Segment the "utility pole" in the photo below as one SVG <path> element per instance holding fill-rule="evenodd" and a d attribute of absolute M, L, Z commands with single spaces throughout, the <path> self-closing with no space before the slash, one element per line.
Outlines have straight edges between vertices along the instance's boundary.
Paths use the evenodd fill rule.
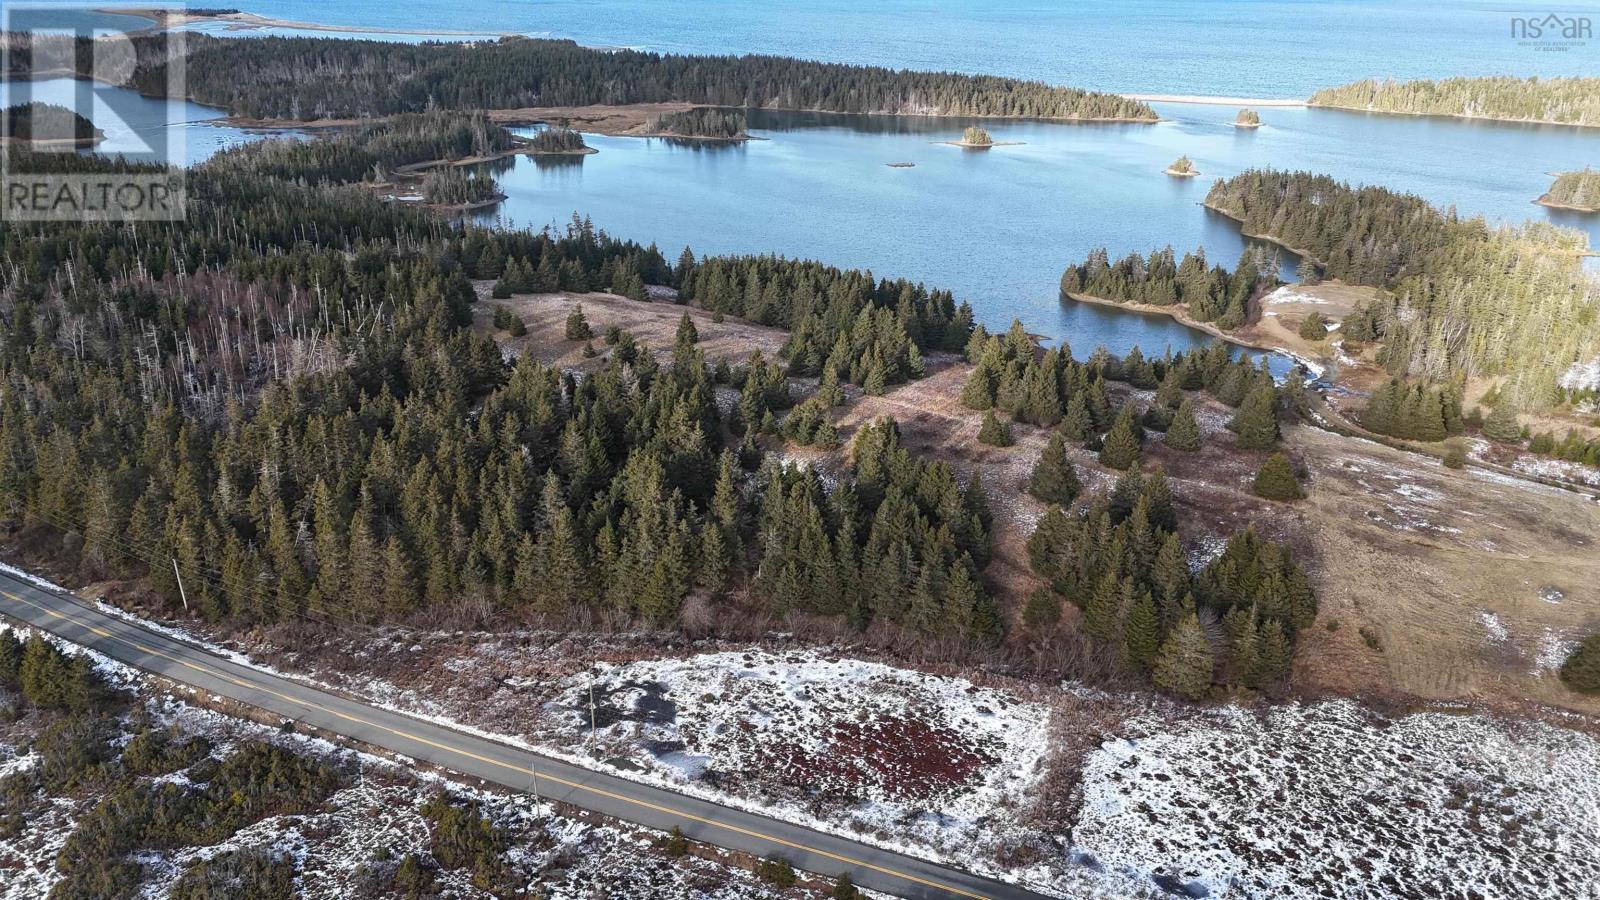
<path fill-rule="evenodd" d="M 181 575 L 176 558 L 172 556 L 171 560 L 184 608 L 187 614 L 189 611 L 189 606 Z"/>
<path fill-rule="evenodd" d="M 589 689 L 589 708 L 591 720 L 591 728 L 590 743 L 592 745 L 596 737 L 596 705 L 594 695 L 594 685 L 592 680 Z"/>
<path fill-rule="evenodd" d="M 540 793 L 538 774 L 535 762 L 530 762 L 530 773 L 532 778 L 533 794 L 535 799 L 536 805 L 541 802 L 541 791 Z"/>

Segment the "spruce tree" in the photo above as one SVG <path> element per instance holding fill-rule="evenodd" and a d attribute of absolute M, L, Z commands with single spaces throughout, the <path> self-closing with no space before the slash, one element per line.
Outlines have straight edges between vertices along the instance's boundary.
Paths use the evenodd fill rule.
<path fill-rule="evenodd" d="M 681 317 L 678 324 L 675 339 L 678 344 L 693 344 L 698 342 L 699 338 L 698 331 L 694 323 L 688 314 L 684 313 Z"/>
<path fill-rule="evenodd" d="M 1101 464 L 1114 469 L 1125 470 L 1134 468 L 1138 465 L 1140 453 L 1139 427 L 1136 422 L 1131 404 L 1124 407 L 1108 433 L 1099 454 Z"/>
<path fill-rule="evenodd" d="M 1210 688 L 1214 666 L 1213 650 L 1194 612 L 1190 611 L 1182 617 L 1163 643 L 1157 654 L 1152 679 L 1156 687 L 1190 700 L 1198 700 L 1204 697 Z"/>
<path fill-rule="evenodd" d="M 1095 423 L 1084 392 L 1080 390 L 1072 395 L 1063 418 L 1059 426 L 1059 431 L 1066 439 L 1081 443 L 1087 442 L 1095 436 Z"/>
<path fill-rule="evenodd" d="M 1510 403 L 1502 399 L 1493 408 L 1485 420 L 1482 429 L 1484 437 L 1500 443 L 1520 443 L 1522 435 L 1521 427 L 1518 423 L 1516 408 Z"/>
<path fill-rule="evenodd" d="M 1186 397 L 1179 406 L 1163 438 L 1163 442 L 1172 449 L 1188 452 L 1200 450 L 1202 440 L 1200 430 L 1195 415 L 1192 401 Z"/>
<path fill-rule="evenodd" d="M 1148 668 L 1155 658 L 1160 646 L 1160 621 L 1154 600 L 1148 590 L 1140 593 L 1129 609 L 1124 625 L 1123 642 L 1123 657 L 1132 665 L 1142 670 Z"/>
<path fill-rule="evenodd" d="M 587 340 L 593 337 L 593 332 L 585 317 L 581 304 L 574 307 L 569 313 L 565 322 L 565 339 L 570 340 Z"/>
<path fill-rule="evenodd" d="M 1009 447 L 1014 443 L 1010 424 L 1001 422 L 995 415 L 992 409 L 986 413 L 978 434 L 979 442 L 990 446 L 1001 447 Z"/>
<path fill-rule="evenodd" d="M 1032 495 L 1046 502 L 1064 505 L 1071 503 L 1081 489 L 1081 485 L 1067 453 L 1063 439 L 1058 433 L 1053 433 L 1030 477 L 1028 489 Z"/>
<path fill-rule="evenodd" d="M 1035 629 L 1047 628 L 1059 622 L 1061 615 L 1060 601 L 1049 587 L 1038 587 L 1031 593 L 1023 611 L 1023 622 L 1027 627 Z"/>
<path fill-rule="evenodd" d="M 1279 451 L 1269 456 L 1256 475 L 1253 486 L 1254 491 L 1257 495 L 1267 499 L 1282 502 L 1290 502 L 1304 498 L 1305 494 L 1294 473 L 1288 457 Z"/>
<path fill-rule="evenodd" d="M 1227 426 L 1237 434 L 1236 447 L 1247 450 L 1265 450 L 1275 448 L 1280 438 L 1276 408 L 1276 389 L 1270 385 L 1263 385 L 1250 393 Z"/>

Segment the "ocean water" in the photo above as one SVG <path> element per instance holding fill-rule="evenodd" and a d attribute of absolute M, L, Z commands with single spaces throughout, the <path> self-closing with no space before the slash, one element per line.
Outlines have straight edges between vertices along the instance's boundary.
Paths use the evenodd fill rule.
<path fill-rule="evenodd" d="M 416 0 L 398 5 L 370 0 L 253 0 L 240 8 L 273 18 L 355 27 L 514 33 L 569 38 L 591 46 L 630 47 L 677 53 L 764 53 L 840 62 L 1006 75 L 1113 91 L 1265 97 L 1304 97 L 1317 88 L 1365 77 L 1417 78 L 1491 74 L 1548 75 L 1597 74 L 1600 41 L 1554 53 L 1550 41 L 1519 42 L 1512 34 L 1512 17 L 1553 13 L 1600 17 L 1600 3 L 1564 1 L 1551 5 L 1482 0 L 1126 0 L 1110 3 L 1085 0 L 779 0 Z"/>

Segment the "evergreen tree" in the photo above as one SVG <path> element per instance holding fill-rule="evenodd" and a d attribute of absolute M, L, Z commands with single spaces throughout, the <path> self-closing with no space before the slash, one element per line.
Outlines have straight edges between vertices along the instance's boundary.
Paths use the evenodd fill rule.
<path fill-rule="evenodd" d="M 1267 450 L 1276 447 L 1280 437 L 1277 416 L 1277 391 L 1271 384 L 1265 384 L 1250 392 L 1236 414 L 1227 426 L 1238 435 L 1236 446 L 1246 450 Z"/>
<path fill-rule="evenodd" d="M 699 338 L 698 331 L 694 323 L 688 314 L 684 313 L 681 317 L 677 327 L 675 339 L 678 344 L 693 344 L 698 342 Z"/>
<path fill-rule="evenodd" d="M 593 332 L 583 312 L 582 305 L 578 304 L 570 311 L 566 319 L 564 332 L 566 340 L 587 340 L 593 337 Z"/>
<path fill-rule="evenodd" d="M 992 409 L 986 413 L 978 434 L 979 442 L 990 446 L 1001 447 L 1009 447 L 1014 443 L 1010 424 L 1001 422 L 995 415 Z"/>
<path fill-rule="evenodd" d="M 1153 662 L 1160 647 L 1161 630 L 1159 618 L 1154 600 L 1149 591 L 1140 593 L 1128 611 L 1123 633 L 1123 656 L 1130 664 L 1142 670 L 1148 668 Z"/>
<path fill-rule="evenodd" d="M 1186 397 L 1179 406 L 1163 438 L 1163 442 L 1169 447 L 1176 450 L 1191 452 L 1199 450 L 1202 442 L 1200 430 L 1195 415 L 1192 401 Z"/>
<path fill-rule="evenodd" d="M 1033 629 L 1042 629 L 1056 624 L 1061 617 L 1060 601 L 1049 587 L 1039 587 L 1031 593 L 1023 611 L 1023 621 L 1026 626 Z"/>
<path fill-rule="evenodd" d="M 1159 688 L 1191 700 L 1198 700 L 1205 696 L 1210 687 L 1214 666 L 1213 650 L 1194 612 L 1189 612 L 1181 618 L 1161 646 L 1157 654 L 1152 676 L 1154 684 Z"/>
<path fill-rule="evenodd" d="M 1061 436 L 1057 433 L 1053 433 L 1032 472 L 1027 488 L 1032 495 L 1045 502 L 1065 505 L 1071 503 L 1081 489 L 1080 483 L 1067 452 Z"/>
<path fill-rule="evenodd" d="M 1138 433 L 1140 429 L 1135 419 L 1131 405 L 1123 408 L 1106 437 L 1099 455 L 1101 464 L 1113 469 L 1125 470 L 1134 468 L 1138 465 L 1140 454 L 1140 438 Z"/>
<path fill-rule="evenodd" d="M 1253 490 L 1257 495 L 1267 499 L 1282 502 L 1290 502 L 1304 498 L 1305 494 L 1295 475 L 1288 457 L 1283 452 L 1274 452 L 1263 464 L 1254 479 Z"/>
<path fill-rule="evenodd" d="M 1522 431 L 1517 418 L 1517 412 L 1512 404 L 1503 400 L 1495 405 L 1485 420 L 1482 429 L 1484 437 L 1500 443 L 1521 443 Z"/>

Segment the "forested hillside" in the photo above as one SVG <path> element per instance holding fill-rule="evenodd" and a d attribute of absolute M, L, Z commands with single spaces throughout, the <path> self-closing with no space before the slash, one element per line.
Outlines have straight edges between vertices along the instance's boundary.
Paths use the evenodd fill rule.
<path fill-rule="evenodd" d="M 1377 329 L 1384 345 L 1382 360 L 1392 374 L 1446 381 L 1455 376 L 1511 376 L 1501 393 L 1512 405 L 1545 407 L 1556 401 L 1558 378 L 1575 363 L 1600 356 L 1600 297 L 1579 264 L 1588 242 L 1582 233 L 1537 223 L 1489 229 L 1481 219 L 1465 219 L 1435 209 L 1420 198 L 1372 186 L 1358 188 L 1312 173 L 1254 170 L 1214 184 L 1205 205 L 1240 221 L 1244 233 L 1267 238 L 1307 256 L 1325 277 L 1388 289 L 1393 298 L 1378 312 Z"/>
<path fill-rule="evenodd" d="M 701 56 L 584 48 L 570 41 L 507 38 L 495 43 L 443 44 L 272 37 L 244 42 L 189 35 L 186 79 L 192 99 L 247 117 L 305 119 L 378 116 L 437 107 L 461 110 L 679 101 L 714 106 L 905 114 L 1156 120 L 1147 104 L 1115 95 L 992 76 L 923 72 L 817 62 L 770 56 Z M 148 45 L 140 53 L 147 62 L 135 78 L 141 89 L 155 94 L 165 90 L 166 74 Z"/>
<path fill-rule="evenodd" d="M 1600 78 L 1584 77 L 1528 78 L 1493 76 L 1451 78 L 1437 81 L 1417 80 L 1404 82 L 1367 80 L 1317 91 L 1308 101 L 1312 105 L 1396 113 L 1544 122 L 1581 125 L 1600 125 Z"/>
<path fill-rule="evenodd" d="M 190 173 L 190 221 L 119 226 L 68 224 L 4 230 L 0 418 L 0 500 L 7 514 L 65 535 L 64 560 L 90 576 L 148 574 L 159 591 L 176 600 L 175 559 L 192 603 L 209 619 L 243 625 L 302 617 L 327 624 L 405 620 L 446 614 L 547 616 L 557 621 L 614 619 L 672 623 L 693 588 L 714 597 L 754 576 L 761 587 L 748 602 L 777 614 L 791 608 L 789 547 L 812 549 L 811 533 L 774 530 L 813 521 L 798 512 L 806 476 L 763 469 L 768 501 L 754 504 L 745 468 L 760 463 L 752 436 L 791 402 L 782 367 L 756 358 L 724 375 L 742 397 L 724 412 L 714 400 L 720 386 L 686 331 L 666 370 L 625 334 L 612 341 L 604 367 L 581 380 L 523 357 L 507 361 L 493 341 L 469 331 L 472 280 L 553 271 L 570 291 L 641 282 L 682 285 L 711 304 L 796 327 L 796 368 L 814 367 L 811 340 L 876 365 L 888 351 L 901 378 L 921 366 L 916 341 L 963 344 L 971 311 L 954 309 L 948 294 L 803 262 L 767 258 L 683 260 L 682 276 L 653 249 L 614 240 L 578 220 L 563 234 L 452 229 L 418 211 L 383 204 L 361 189 L 313 186 L 246 171 L 254 154 L 236 154 Z M 993 641 L 999 625 L 978 575 L 988 550 L 983 492 L 900 451 L 887 424 L 878 451 L 858 454 L 855 482 L 833 487 L 825 525 L 846 607 L 804 610 L 948 635 L 951 618 L 928 610 L 960 610 L 958 632 Z M 118 165 L 94 158 L 57 155 L 29 163 L 79 171 Z"/>

